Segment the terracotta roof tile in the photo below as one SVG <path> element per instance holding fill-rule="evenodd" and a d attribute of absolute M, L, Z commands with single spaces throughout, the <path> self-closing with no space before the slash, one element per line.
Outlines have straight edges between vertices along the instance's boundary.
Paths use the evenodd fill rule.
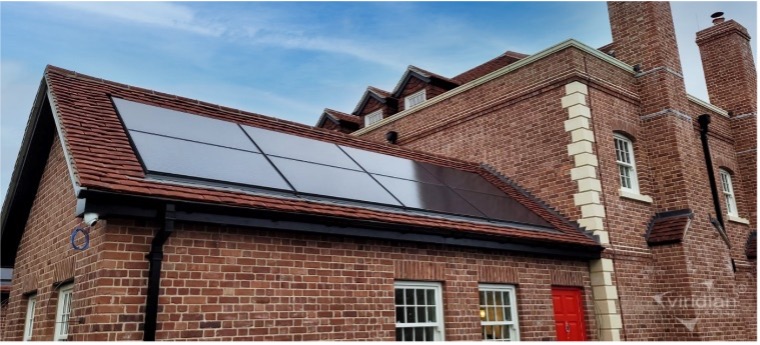
<path fill-rule="evenodd" d="M 374 93 L 383 98 L 386 98 L 391 96 L 391 94 L 390 93 L 386 91 L 375 87 L 369 86 L 368 85 L 367 90 Z"/>
<path fill-rule="evenodd" d="M 464 84 L 488 74 L 508 65 L 528 56 L 529 55 L 508 51 L 503 54 L 495 58 L 462 73 L 452 78 L 452 79 L 460 84 Z"/>
<path fill-rule="evenodd" d="M 431 72 L 423 69 L 416 66 L 411 65 L 407 68 L 411 71 L 413 71 L 423 76 L 427 77 L 431 77 L 450 82 L 455 84 L 459 84 L 458 82 L 450 78 Z"/>
<path fill-rule="evenodd" d="M 79 185 L 88 189 L 143 196 L 202 202 L 214 202 L 224 205 L 308 214 L 334 216 L 402 225 L 418 225 L 434 229 L 442 229 L 481 234 L 488 234 L 534 242 L 554 242 L 599 248 L 598 244 L 575 226 L 546 209 L 538 202 L 474 163 L 449 158 L 382 143 L 368 141 L 336 132 L 318 129 L 289 121 L 129 86 L 105 81 L 48 65 L 45 76 L 63 132 L 65 148 L 70 154 L 72 166 Z M 176 184 L 147 179 L 131 147 L 126 133 L 111 103 L 110 96 L 185 112 L 363 149 L 479 174 L 546 220 L 560 232 L 542 232 L 476 222 L 406 213 L 298 199 L 255 194 L 242 191 L 184 184 Z M 114 154 L 91 154 L 113 149 Z"/>
<path fill-rule="evenodd" d="M 646 238 L 649 245 L 659 245 L 680 242 L 688 229 L 693 215 L 691 210 L 687 209 L 656 214 L 650 222 Z"/>
<path fill-rule="evenodd" d="M 324 111 L 327 114 L 334 117 L 336 119 L 358 124 L 361 124 L 361 118 L 357 116 L 348 114 L 338 111 L 331 109 L 326 108 Z"/>

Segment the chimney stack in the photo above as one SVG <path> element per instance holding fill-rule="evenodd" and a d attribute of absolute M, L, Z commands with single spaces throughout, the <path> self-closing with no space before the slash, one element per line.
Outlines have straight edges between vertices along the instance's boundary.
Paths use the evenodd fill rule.
<path fill-rule="evenodd" d="M 750 36 L 746 28 L 732 20 L 725 21 L 722 11 L 712 15 L 714 25 L 698 32 L 696 42 L 699 48 L 709 96 L 711 103 L 737 115 L 756 112 L 757 94 L 757 78 L 754 61 L 750 44 Z"/>
<path fill-rule="evenodd" d="M 726 21 L 717 13 L 712 16 L 714 25 L 697 33 L 696 42 L 699 47 L 710 103 L 728 111 L 732 118 L 730 122 L 740 175 L 750 219 L 756 219 L 757 213 L 756 195 L 757 185 L 756 155 L 757 143 L 757 76 L 750 41 L 750 36 L 746 28 L 733 20 Z"/>

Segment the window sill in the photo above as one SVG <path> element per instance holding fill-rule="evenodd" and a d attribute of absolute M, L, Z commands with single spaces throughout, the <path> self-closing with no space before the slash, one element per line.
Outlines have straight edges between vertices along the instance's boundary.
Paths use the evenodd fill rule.
<path fill-rule="evenodd" d="M 631 199 L 634 200 L 651 204 L 653 200 L 650 196 L 642 195 L 637 193 L 624 190 L 623 189 L 619 189 L 619 194 L 621 198 Z"/>
<path fill-rule="evenodd" d="M 750 224 L 749 220 L 744 218 L 738 217 L 740 216 L 727 215 L 727 219 L 732 222 L 739 223 L 743 224 L 748 225 Z"/>

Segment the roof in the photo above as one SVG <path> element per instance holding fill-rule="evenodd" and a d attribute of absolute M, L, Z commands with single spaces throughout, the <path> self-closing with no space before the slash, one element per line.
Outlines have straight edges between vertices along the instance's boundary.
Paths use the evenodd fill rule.
<path fill-rule="evenodd" d="M 482 64 L 472 68 L 452 78 L 455 81 L 461 84 L 464 84 L 501 68 L 528 56 L 529 55 L 510 51 L 504 53 Z"/>
<path fill-rule="evenodd" d="M 391 96 L 397 98 L 401 93 L 411 77 L 414 75 L 416 75 L 422 78 L 427 82 L 429 82 L 434 79 L 439 80 L 447 84 L 452 87 L 460 85 L 457 81 L 451 79 L 415 66 L 409 65 L 397 84 L 391 93 Z"/>
<path fill-rule="evenodd" d="M 667 244 L 681 242 L 688 228 L 693 217 L 693 212 L 688 209 L 659 213 L 655 214 L 650 222 L 646 237 L 647 242 L 650 246 Z"/>
<path fill-rule="evenodd" d="M 386 91 L 372 86 L 368 86 L 361 98 L 357 104 L 352 114 L 358 116 L 363 109 L 370 97 L 374 98 L 381 103 L 385 104 L 388 100 L 393 99 L 390 93 Z"/>
<path fill-rule="evenodd" d="M 329 119 L 335 123 L 340 125 L 342 121 L 343 122 L 351 123 L 360 126 L 362 125 L 362 120 L 357 116 L 352 115 L 341 112 L 333 109 L 325 108 L 320 118 L 317 123 L 316 127 L 322 127 L 325 121 Z"/>
<path fill-rule="evenodd" d="M 503 179 L 489 172 L 478 164 L 412 150 L 384 143 L 373 142 L 284 120 L 191 99 L 109 81 L 48 65 L 45 71 L 42 87 L 48 90 L 58 132 L 64 145 L 71 175 L 79 197 L 97 192 L 112 195 L 151 198 L 158 200 L 201 203 L 227 207 L 337 218 L 355 221 L 377 222 L 400 227 L 406 226 L 466 234 L 476 234 L 540 244 L 568 245 L 593 251 L 601 250 L 599 244 L 577 226 L 549 209 L 539 201 Z M 243 190 L 188 184 L 174 183 L 148 178 L 130 143 L 129 138 L 111 101 L 112 97 L 260 128 L 328 142 L 478 174 L 508 195 L 551 224 L 557 231 L 532 231 L 521 228 L 458 219 L 388 211 L 383 209 L 305 199 L 297 199 L 251 193 Z M 14 197 L 9 192 L 2 212 L 7 214 L 6 203 Z M 3 225 L 3 237 L 9 232 Z"/>
<path fill-rule="evenodd" d="M 372 86 L 368 86 L 367 89 L 368 92 L 371 92 L 383 98 L 386 98 L 391 96 L 391 94 L 390 93 L 386 91 Z"/>

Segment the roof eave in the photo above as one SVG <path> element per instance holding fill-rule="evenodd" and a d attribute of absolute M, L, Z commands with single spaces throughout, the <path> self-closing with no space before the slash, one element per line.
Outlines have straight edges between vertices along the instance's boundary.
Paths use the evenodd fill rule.
<path fill-rule="evenodd" d="M 427 243 L 502 250 L 513 252 L 555 256 L 579 259 L 590 259 L 599 258 L 604 248 L 597 245 L 577 243 L 562 243 L 483 234 L 466 233 L 456 230 L 411 226 L 333 216 L 283 212 L 264 209 L 255 209 L 224 205 L 132 195 L 90 189 L 82 194 L 85 198 L 78 203 L 77 213 L 96 212 L 104 219 L 110 216 L 149 218 L 159 217 L 161 208 L 168 204 L 175 204 L 177 211 L 175 215 L 177 220 L 212 224 L 258 228 L 367 238 L 399 240 L 407 242 Z"/>

